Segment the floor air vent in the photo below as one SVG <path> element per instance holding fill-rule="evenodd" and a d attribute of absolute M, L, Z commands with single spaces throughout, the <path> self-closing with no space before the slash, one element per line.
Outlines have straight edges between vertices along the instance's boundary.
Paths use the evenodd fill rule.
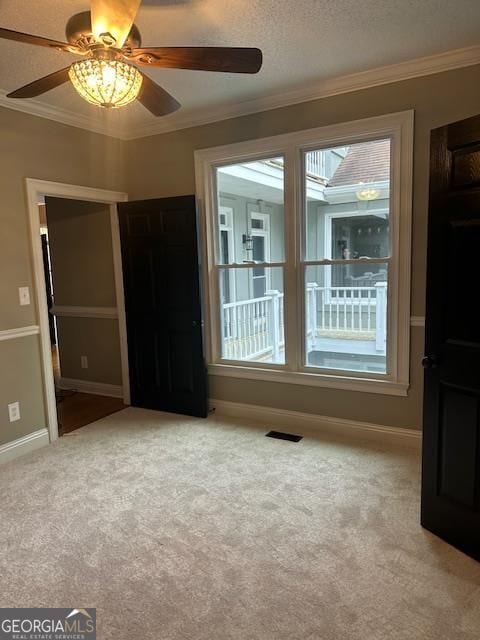
<path fill-rule="evenodd" d="M 271 431 L 266 434 L 266 437 L 268 437 L 285 440 L 293 442 L 298 442 L 304 437 L 302 436 L 296 435 L 275 431 Z"/>

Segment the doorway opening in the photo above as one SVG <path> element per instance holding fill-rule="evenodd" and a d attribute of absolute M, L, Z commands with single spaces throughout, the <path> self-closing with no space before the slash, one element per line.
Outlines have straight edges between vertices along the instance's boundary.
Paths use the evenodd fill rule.
<path fill-rule="evenodd" d="M 116 203 L 127 199 L 126 194 L 121 193 L 27 179 L 31 241 L 35 280 L 35 295 L 39 320 L 45 397 L 49 432 L 51 441 L 78 428 L 119 410 L 130 404 L 130 395 L 123 282 L 117 208 Z"/>

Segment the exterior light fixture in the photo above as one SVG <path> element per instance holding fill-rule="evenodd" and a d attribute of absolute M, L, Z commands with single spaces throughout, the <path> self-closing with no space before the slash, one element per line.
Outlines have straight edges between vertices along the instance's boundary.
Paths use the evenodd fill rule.
<path fill-rule="evenodd" d="M 124 106 L 134 101 L 137 97 L 141 89 L 143 77 L 136 67 L 129 63 L 106 56 L 107 57 L 93 57 L 75 62 L 71 66 L 69 70 L 69 78 L 80 96 L 90 103 L 105 108 L 115 108 Z"/>
<path fill-rule="evenodd" d="M 247 253 L 253 251 L 253 236 L 245 234 L 243 234 L 242 239 L 243 244 L 245 249 Z"/>

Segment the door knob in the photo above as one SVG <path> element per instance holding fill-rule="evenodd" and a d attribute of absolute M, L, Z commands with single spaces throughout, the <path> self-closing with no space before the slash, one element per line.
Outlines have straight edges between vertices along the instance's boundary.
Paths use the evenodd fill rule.
<path fill-rule="evenodd" d="M 434 368 L 438 365 L 438 361 L 436 357 L 432 355 L 428 355 L 423 357 L 421 362 L 423 367 L 426 369 Z"/>

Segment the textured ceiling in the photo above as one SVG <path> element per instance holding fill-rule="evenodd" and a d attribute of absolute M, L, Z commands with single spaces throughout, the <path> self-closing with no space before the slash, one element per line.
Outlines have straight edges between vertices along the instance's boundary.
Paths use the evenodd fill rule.
<path fill-rule="evenodd" d="M 480 43 L 480 0 L 314 0 L 144 0 L 136 21 L 142 35 L 144 45 L 211 45 L 258 46 L 264 51 L 264 67 L 258 75 L 248 76 L 174 70 L 148 70 L 149 74 L 182 103 L 182 115 L 205 109 L 280 93 L 326 79 Z M 71 14 L 89 9 L 88 0 L 1 0 L 0 26 L 64 40 L 64 26 Z M 10 41 L 0 41 L 0 89 L 9 91 L 69 64 L 73 56 Z M 47 105 L 56 106 L 93 119 L 108 119 L 113 125 L 138 127 L 156 120 L 138 104 L 119 111 L 99 114 L 100 109 L 83 102 L 69 84 L 36 99 Z M 178 115 L 167 116 L 173 121 Z"/>

